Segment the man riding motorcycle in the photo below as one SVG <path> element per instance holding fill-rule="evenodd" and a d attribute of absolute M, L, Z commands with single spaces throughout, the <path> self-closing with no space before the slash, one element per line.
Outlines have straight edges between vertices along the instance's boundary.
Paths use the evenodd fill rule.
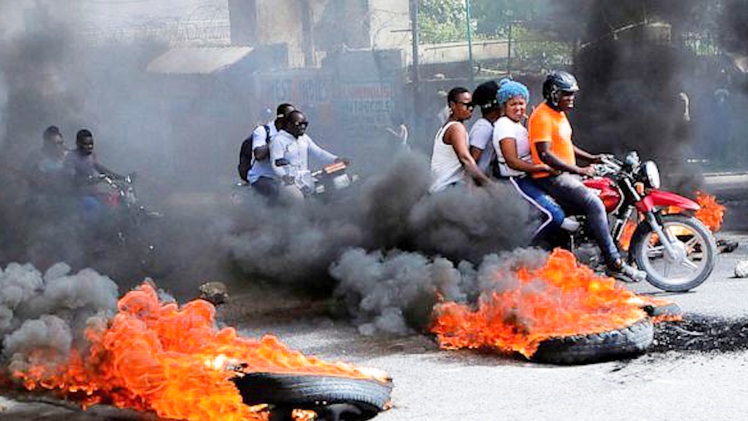
<path fill-rule="evenodd" d="M 96 183 L 100 175 L 107 175 L 115 179 L 124 179 L 124 176 L 115 173 L 99 163 L 94 153 L 94 141 L 92 133 L 88 130 L 84 129 L 77 132 L 76 137 L 76 149 L 68 153 L 65 158 L 63 164 L 65 171 L 71 180 L 74 194 L 80 196 L 83 201 L 84 211 L 96 214 L 102 210 L 103 204 L 97 194 Z"/>
<path fill-rule="evenodd" d="M 539 172 L 531 174 L 537 184 L 556 200 L 568 214 L 582 214 L 586 216 L 588 227 L 602 253 L 609 275 L 624 281 L 640 281 L 646 279 L 646 273 L 629 265 L 623 260 L 611 235 L 605 208 L 600 198 L 592 192 L 582 183 L 580 176 L 593 176 L 595 170 L 592 166 L 580 167 L 575 160 L 579 158 L 592 163 L 599 163 L 605 155 L 592 155 L 572 143 L 572 129 L 565 113 L 573 108 L 575 95 L 580 89 L 574 76 L 564 71 L 555 71 L 548 75 L 543 85 L 544 102 L 534 110 L 529 120 L 529 136 L 533 161 L 537 164 L 547 164 L 556 172 Z"/>
<path fill-rule="evenodd" d="M 297 110 L 288 114 L 283 128 L 274 138 L 270 146 L 271 163 L 276 176 L 287 186 L 291 186 L 298 193 L 309 194 L 315 188 L 311 173 L 308 168 L 308 158 L 310 153 L 325 164 L 331 164 L 337 162 L 342 162 L 347 164 L 347 160 L 339 157 L 318 146 L 306 133 L 308 122 L 305 115 Z"/>

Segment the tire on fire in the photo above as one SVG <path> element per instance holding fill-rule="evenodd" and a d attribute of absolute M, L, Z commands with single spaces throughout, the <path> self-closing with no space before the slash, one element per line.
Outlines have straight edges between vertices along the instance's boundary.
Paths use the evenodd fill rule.
<path fill-rule="evenodd" d="M 593 363 L 631 357 L 644 353 L 653 341 L 653 325 L 649 318 L 645 317 L 639 321 L 625 328 L 593 334 L 553 338 L 541 342 L 536 352 L 530 359 L 537 362 L 565 365 Z"/>
<path fill-rule="evenodd" d="M 361 379 L 333 376 L 266 373 L 250 373 L 233 379 L 241 394 L 245 404 L 249 405 L 268 404 L 278 408 L 289 409 L 309 409 L 319 411 L 338 404 L 346 404 L 353 409 L 339 419 L 351 421 L 361 421 L 370 419 L 386 408 L 389 401 L 392 387 L 392 382 L 384 383 L 371 379 Z"/>
<path fill-rule="evenodd" d="M 660 289 L 671 292 L 682 292 L 690 290 L 698 286 L 707 280 L 716 265 L 717 247 L 713 236 L 710 230 L 696 218 L 684 215 L 671 214 L 662 216 L 663 224 L 674 223 L 689 227 L 691 229 L 705 240 L 705 250 L 701 250 L 703 258 L 707 259 L 705 263 L 704 268 L 696 277 L 688 282 L 668 282 L 668 280 L 656 275 L 649 273 L 647 275 L 647 282 Z M 630 251 L 634 253 L 634 259 L 638 267 L 643 270 L 646 270 L 644 254 L 645 242 L 652 230 L 649 224 L 643 222 L 637 228 L 632 237 Z"/>

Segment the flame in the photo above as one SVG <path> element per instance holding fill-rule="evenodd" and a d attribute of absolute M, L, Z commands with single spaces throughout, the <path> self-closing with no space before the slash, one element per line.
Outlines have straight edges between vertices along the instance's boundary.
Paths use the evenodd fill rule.
<path fill-rule="evenodd" d="M 718 203 L 715 196 L 704 193 L 700 191 L 695 191 L 695 200 L 700 207 L 700 209 L 695 212 L 694 216 L 713 232 L 718 231 L 722 226 L 725 210 L 725 206 Z M 665 211 L 666 214 L 675 214 L 680 213 L 684 210 L 676 206 L 669 206 Z"/>
<path fill-rule="evenodd" d="M 716 197 L 699 191 L 696 191 L 696 202 L 702 207 L 695 213 L 695 217 L 703 223 L 713 232 L 718 231 L 721 227 L 723 220 L 725 211 L 725 207 L 717 202 Z"/>
<path fill-rule="evenodd" d="M 519 269 L 517 273 L 517 283 L 513 288 L 485 293 L 480 297 L 477 308 L 453 302 L 440 303 L 435 308 L 434 322 L 431 331 L 437 335 L 440 346 L 445 349 L 472 348 L 491 348 L 507 352 L 516 351 L 528 357 L 533 355 L 542 341 L 550 338 L 584 334 L 590 334 L 619 329 L 632 324 L 647 316 L 635 301 L 636 295 L 611 279 L 597 275 L 589 268 L 578 264 L 573 254 L 567 250 L 557 249 L 552 252 L 544 266 L 535 270 Z"/>
<path fill-rule="evenodd" d="M 328 363 L 286 348 L 276 337 L 268 335 L 258 340 L 241 337 L 233 328 L 215 329 L 215 306 L 203 300 L 192 301 L 180 308 L 174 303 L 161 303 L 153 286 L 146 283 L 128 293 L 118 303 L 118 312 L 109 322 L 90 325 L 86 331 L 89 346 L 86 355 L 73 351 L 63 365 L 51 364 L 46 349 L 31 357 L 29 367 L 11 372 L 12 376 L 29 390 L 40 389 L 54 390 L 65 397 L 79 400 L 85 407 L 99 403 L 108 403 L 118 407 L 154 412 L 160 417 L 171 419 L 198 420 L 266 420 L 268 416 L 266 404 L 252 407 L 245 405 L 231 378 L 246 372 L 269 372 L 371 378 L 373 373 L 379 381 L 385 381 L 387 374 L 382 372 L 366 372 L 346 363 Z M 308 413 L 299 410 L 296 419 L 310 419 Z M 241 373 L 234 367 L 241 363 Z"/>
<path fill-rule="evenodd" d="M 628 251 L 631 243 L 632 237 L 637 227 L 637 223 L 631 219 L 627 219 L 624 225 L 623 229 L 619 243 L 622 250 L 624 251 Z"/>

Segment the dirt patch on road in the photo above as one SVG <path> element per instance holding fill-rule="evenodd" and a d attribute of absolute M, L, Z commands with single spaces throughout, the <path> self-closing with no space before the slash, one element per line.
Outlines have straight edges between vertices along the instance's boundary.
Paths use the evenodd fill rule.
<path fill-rule="evenodd" d="M 648 352 L 666 352 L 670 351 L 689 352 L 732 352 L 748 350 L 748 319 L 725 319 L 692 315 L 684 316 L 684 321 L 673 323 L 663 323 L 656 326 L 655 335 L 655 341 Z"/>

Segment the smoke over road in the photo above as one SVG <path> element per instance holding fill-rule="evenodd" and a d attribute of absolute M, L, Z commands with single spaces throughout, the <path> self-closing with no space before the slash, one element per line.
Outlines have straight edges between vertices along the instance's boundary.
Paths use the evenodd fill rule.
<path fill-rule="evenodd" d="M 58 264 L 51 267 L 43 274 L 33 266 L 11 263 L 3 271 L 0 267 L 0 335 L 2 339 L 2 356 L 10 371 L 23 370 L 30 365 L 42 365 L 53 367 L 57 364 L 67 364 L 70 350 L 77 349 L 82 350 L 87 349 L 84 333 L 86 327 L 93 323 L 105 323 L 116 311 L 118 295 L 117 284 L 89 268 L 73 274 L 70 267 L 64 264 Z"/>
<path fill-rule="evenodd" d="M 373 250 L 394 248 L 443 256 L 456 260 L 466 259 L 476 261 L 489 253 L 510 250 L 528 243 L 534 224 L 530 218 L 529 207 L 521 200 L 505 200 L 516 195 L 509 185 L 499 185 L 492 189 L 470 191 L 459 187 L 439 195 L 428 195 L 430 172 L 423 157 L 409 153 L 401 155 L 380 176 L 373 176 L 354 189 L 344 200 L 328 202 L 310 201 L 269 208 L 261 201 L 250 203 L 248 209 L 240 209 L 245 218 L 235 218 L 224 243 L 237 263 L 248 273 L 275 280 L 315 289 L 325 280 L 328 266 L 348 248 L 357 247 Z"/>

